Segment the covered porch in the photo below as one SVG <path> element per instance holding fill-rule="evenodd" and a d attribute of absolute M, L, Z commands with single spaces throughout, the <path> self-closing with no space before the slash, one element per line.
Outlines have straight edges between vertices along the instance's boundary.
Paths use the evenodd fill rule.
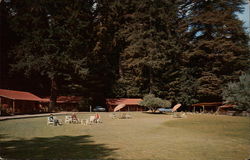
<path fill-rule="evenodd" d="M 191 107 L 192 112 L 208 113 L 213 113 L 217 111 L 219 107 L 220 106 L 224 103 L 222 102 L 205 102 L 201 103 L 193 104 Z"/>

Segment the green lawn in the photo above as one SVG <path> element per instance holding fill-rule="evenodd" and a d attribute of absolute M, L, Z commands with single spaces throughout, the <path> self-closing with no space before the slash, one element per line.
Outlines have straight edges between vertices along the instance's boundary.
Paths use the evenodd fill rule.
<path fill-rule="evenodd" d="M 60 159 L 149 159 L 159 160 L 161 159 L 172 160 L 244 160 L 250 157 L 250 118 L 244 117 L 219 116 L 213 115 L 189 115 L 185 118 L 173 118 L 169 115 L 157 114 L 138 113 L 132 112 L 133 119 L 111 119 L 108 113 L 100 113 L 104 123 L 85 126 L 78 124 L 65 124 L 62 126 L 46 126 L 47 117 L 40 118 L 20 119 L 16 120 L 0 121 L 0 157 L 18 159 L 22 158 L 43 159 L 49 159 L 53 158 Z M 77 115 L 80 118 L 87 118 L 91 113 L 82 113 Z M 62 120 L 65 116 L 59 116 Z"/>

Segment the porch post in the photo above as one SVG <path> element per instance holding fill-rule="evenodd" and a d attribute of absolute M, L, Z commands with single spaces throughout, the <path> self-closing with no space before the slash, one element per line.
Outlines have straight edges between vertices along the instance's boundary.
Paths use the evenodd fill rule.
<path fill-rule="evenodd" d="M 13 104 L 12 109 L 13 107 L 12 114 L 15 114 L 15 100 L 13 98 Z"/>
<path fill-rule="evenodd" d="M 1 116 L 2 104 L 2 97 L 0 97 L 0 116 Z"/>

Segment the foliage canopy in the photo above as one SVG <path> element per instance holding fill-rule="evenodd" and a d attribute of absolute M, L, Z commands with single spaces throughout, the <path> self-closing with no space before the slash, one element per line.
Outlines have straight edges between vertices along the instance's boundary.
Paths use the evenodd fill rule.
<path fill-rule="evenodd" d="M 93 102 L 104 105 L 106 97 L 142 97 L 146 94 L 153 94 L 160 98 L 167 99 L 174 103 L 180 103 L 185 106 L 200 101 L 222 101 L 222 88 L 230 81 L 235 81 L 249 66 L 249 53 L 248 38 L 243 28 L 243 23 L 237 18 L 236 13 L 241 12 L 245 0 L 180 0 L 176 1 L 162 0 L 153 1 L 149 0 L 76 0 L 72 2 L 65 0 L 56 1 L 52 0 L 25 0 L 21 1 L 13 0 L 1 1 L 1 33 L 1 39 L 6 40 L 4 47 L 1 51 L 5 63 L 0 65 L 4 73 L 3 77 L 9 77 L 8 69 L 10 65 L 13 71 L 33 77 L 39 75 L 37 86 L 51 88 L 51 100 L 56 101 L 57 94 L 66 95 L 81 95 L 87 98 L 92 98 Z M 11 88 L 9 83 L 5 88 Z M 12 83 L 18 83 L 14 79 Z"/>
<path fill-rule="evenodd" d="M 156 97 L 152 94 L 148 94 L 143 97 L 143 101 L 141 101 L 139 105 L 147 107 L 149 109 L 154 112 L 159 108 L 164 107 L 169 108 L 167 107 L 171 107 L 171 102 L 167 100 L 164 100 L 160 98 Z"/>
<path fill-rule="evenodd" d="M 239 82 L 232 82 L 228 83 L 226 87 L 223 91 L 223 98 L 226 103 L 233 104 L 235 104 L 237 109 L 244 110 L 250 110 L 250 74 L 244 74 L 239 77 Z"/>

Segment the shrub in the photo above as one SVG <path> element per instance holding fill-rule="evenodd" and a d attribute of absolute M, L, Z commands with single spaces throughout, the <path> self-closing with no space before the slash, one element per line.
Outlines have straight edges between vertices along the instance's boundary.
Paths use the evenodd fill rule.
<path fill-rule="evenodd" d="M 153 94 L 147 94 L 149 95 L 145 95 L 143 98 L 143 101 L 140 102 L 140 105 L 143 106 L 147 107 L 149 109 L 153 112 L 155 112 L 158 108 L 163 107 L 169 107 L 171 106 L 171 102 L 166 100 L 164 100 L 160 98 L 155 97 Z"/>
<path fill-rule="evenodd" d="M 232 82 L 228 83 L 226 88 L 224 90 L 222 94 L 223 94 L 223 100 L 227 101 L 226 102 L 226 103 L 235 104 L 237 109 L 242 110 L 250 110 L 250 74 L 244 74 L 239 77 L 239 82 Z"/>

